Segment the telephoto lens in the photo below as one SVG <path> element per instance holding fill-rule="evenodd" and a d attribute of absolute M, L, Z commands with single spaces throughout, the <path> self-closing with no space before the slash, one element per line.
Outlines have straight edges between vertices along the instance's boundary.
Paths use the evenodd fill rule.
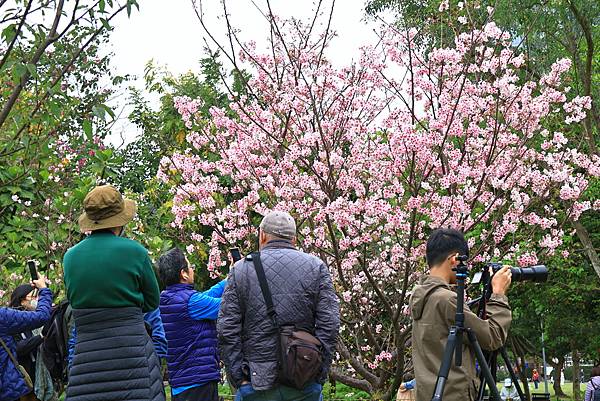
<path fill-rule="evenodd" d="M 521 281 L 542 282 L 546 282 L 548 277 L 548 271 L 545 265 L 535 265 L 528 267 L 521 268 L 515 267 L 511 268 L 512 277 L 512 281 Z"/>
<path fill-rule="evenodd" d="M 535 265 L 533 266 L 525 267 L 521 268 L 517 267 L 511 267 L 512 279 L 513 282 L 523 281 L 540 282 L 546 282 L 548 277 L 548 271 L 545 265 Z M 502 263 L 488 263 L 488 266 L 491 266 L 494 274 L 502 268 Z"/>

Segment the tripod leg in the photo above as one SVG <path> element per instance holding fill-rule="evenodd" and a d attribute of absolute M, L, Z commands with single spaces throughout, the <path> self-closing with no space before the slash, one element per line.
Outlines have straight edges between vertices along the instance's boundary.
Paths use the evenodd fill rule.
<path fill-rule="evenodd" d="M 482 350 L 478 342 L 474 333 L 469 329 L 467 329 L 468 338 L 472 348 L 475 352 L 478 363 L 490 390 L 491 398 L 489 399 L 496 401 L 502 401 L 499 394 L 496 384 L 486 360 Z"/>
<path fill-rule="evenodd" d="M 484 377 L 483 370 L 480 369 L 479 378 L 479 382 L 480 382 L 478 395 L 477 400 L 479 401 L 483 401 L 485 394 L 486 382 Z M 494 356 L 495 352 L 484 352 L 484 354 L 487 358 L 488 367 L 492 365 L 492 361 L 496 358 Z"/>
<path fill-rule="evenodd" d="M 451 367 L 453 356 L 456 346 L 457 335 L 457 331 L 456 327 L 451 327 L 444 352 L 442 363 L 437 377 L 434 393 L 432 397 L 432 401 L 441 401 L 442 399 L 444 389 L 448 376 Z"/>
<path fill-rule="evenodd" d="M 519 380 L 514 372 L 513 368 L 511 364 L 509 356 L 504 346 L 502 346 L 499 350 L 505 362 L 507 368 L 511 377 L 512 381 L 516 388 L 519 395 L 519 397 L 521 401 L 525 401 L 526 399 L 524 394 L 520 386 Z"/>

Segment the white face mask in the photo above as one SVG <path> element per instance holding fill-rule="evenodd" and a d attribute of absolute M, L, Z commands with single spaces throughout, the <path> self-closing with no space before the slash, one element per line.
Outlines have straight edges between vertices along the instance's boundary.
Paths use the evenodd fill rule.
<path fill-rule="evenodd" d="M 32 310 L 36 310 L 38 305 L 38 300 L 36 299 L 34 299 L 30 301 L 30 309 Z"/>

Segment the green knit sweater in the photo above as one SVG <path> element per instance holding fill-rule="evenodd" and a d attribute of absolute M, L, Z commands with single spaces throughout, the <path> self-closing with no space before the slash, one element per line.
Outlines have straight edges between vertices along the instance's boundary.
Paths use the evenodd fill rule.
<path fill-rule="evenodd" d="M 117 236 L 109 232 L 97 232 L 92 234 L 67 251 L 64 257 L 64 279 L 67 290 L 67 295 L 72 307 L 76 309 L 91 308 L 114 308 L 136 306 L 141 307 L 144 313 L 157 308 L 159 303 L 159 289 L 155 274 L 147 250 L 137 242 L 130 239 Z"/>

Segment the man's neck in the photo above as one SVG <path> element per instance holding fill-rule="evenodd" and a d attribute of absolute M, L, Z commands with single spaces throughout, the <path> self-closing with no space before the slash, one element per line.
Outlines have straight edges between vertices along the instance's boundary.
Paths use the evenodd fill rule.
<path fill-rule="evenodd" d="M 441 267 L 431 267 L 429 275 L 432 277 L 437 277 L 449 284 L 450 282 L 450 275 L 451 273 L 447 271 L 448 270 Z"/>

